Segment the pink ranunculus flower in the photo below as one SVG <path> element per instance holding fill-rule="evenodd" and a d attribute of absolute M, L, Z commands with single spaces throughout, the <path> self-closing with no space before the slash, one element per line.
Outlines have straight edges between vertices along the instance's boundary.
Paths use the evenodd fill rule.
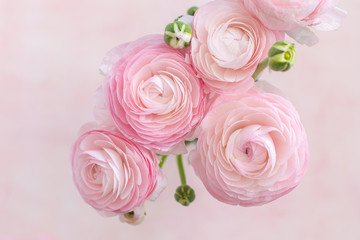
<path fill-rule="evenodd" d="M 107 105 L 115 124 L 120 132 L 133 141 L 140 143 L 149 148 L 165 151 L 169 151 L 185 140 L 186 136 L 192 132 L 202 119 L 205 106 L 205 96 L 203 88 L 203 84 L 186 58 L 185 53 L 167 46 L 164 41 L 162 35 L 149 35 L 130 43 L 124 44 L 110 51 L 107 55 L 100 69 L 104 72 L 106 78 L 104 87 Z"/>
<path fill-rule="evenodd" d="M 197 149 L 190 153 L 190 161 L 196 173 L 200 178 L 210 194 L 220 201 L 233 205 L 250 206 L 260 205 L 274 200 L 286 194 L 296 187 L 304 175 L 308 162 L 309 154 L 306 134 L 296 111 L 290 102 L 283 97 L 270 93 L 266 93 L 255 87 L 248 92 L 242 95 L 227 96 L 223 95 L 217 98 L 198 129 L 197 135 L 198 139 Z"/>
<path fill-rule="evenodd" d="M 102 213 L 110 212 L 119 213 L 126 213 L 132 211 L 146 200 L 155 190 L 158 184 L 158 176 L 162 174 L 158 166 L 159 159 L 151 152 L 143 147 L 135 144 L 125 138 L 118 133 L 101 130 L 90 130 L 81 135 L 76 142 L 73 149 L 72 160 L 73 178 L 76 186 L 83 199 L 90 205 Z"/>
<path fill-rule="evenodd" d="M 244 92 L 252 87 L 254 82 L 251 76 L 255 71 L 259 62 L 267 57 L 268 51 L 275 42 L 284 39 L 284 33 L 267 29 L 259 20 L 255 18 L 248 12 L 238 2 L 218 0 L 210 2 L 200 7 L 195 14 L 193 25 L 193 37 L 191 45 L 191 55 L 192 63 L 210 90 L 221 93 Z"/>
<path fill-rule="evenodd" d="M 345 11 L 337 7 L 338 0 L 236 0 L 240 2 L 243 2 L 247 9 L 255 15 L 270 29 L 287 31 L 298 28 L 310 26 L 318 30 L 326 31 L 335 30 L 340 26 L 346 15 Z"/>

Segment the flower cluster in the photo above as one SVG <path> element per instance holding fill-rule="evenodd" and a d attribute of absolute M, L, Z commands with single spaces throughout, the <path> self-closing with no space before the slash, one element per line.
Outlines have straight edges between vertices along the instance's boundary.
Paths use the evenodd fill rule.
<path fill-rule="evenodd" d="M 193 7 L 165 27 L 164 35 L 149 35 L 117 47 L 108 52 L 99 68 L 106 78 L 95 95 L 95 123 L 85 125 L 73 148 L 72 165 L 74 182 L 83 199 L 102 214 L 119 216 L 120 220 L 132 224 L 139 224 L 145 217 L 144 203 L 148 200 L 155 200 L 165 187 L 166 181 L 161 168 L 169 154 L 177 155 L 181 184 L 176 190 L 174 197 L 181 205 L 188 206 L 195 198 L 195 191 L 187 184 L 181 155 L 187 153 L 187 144 L 196 144 L 196 148 L 189 153 L 189 160 L 195 172 L 211 195 L 218 200 L 232 205 L 251 206 L 261 205 L 272 201 L 288 193 L 297 186 L 305 173 L 309 159 L 308 145 L 305 130 L 295 109 L 281 91 L 269 84 L 259 80 L 262 71 L 268 67 L 275 71 L 287 71 L 294 65 L 296 53 L 295 44 L 284 41 L 286 34 L 301 44 L 313 45 L 318 40 L 310 28 L 327 31 L 337 29 L 346 15 L 345 11 L 338 8 L 336 0 L 214 0 L 200 7 Z"/>

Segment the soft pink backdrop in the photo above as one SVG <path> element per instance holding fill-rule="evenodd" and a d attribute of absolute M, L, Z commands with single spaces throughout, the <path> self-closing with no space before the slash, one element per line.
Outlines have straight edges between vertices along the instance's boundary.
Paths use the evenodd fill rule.
<path fill-rule="evenodd" d="M 197 199 L 190 207 L 184 208 L 173 200 L 174 189 L 180 184 L 175 163 L 171 158 L 163 168 L 168 177 L 168 187 L 156 202 L 147 204 L 148 215 L 142 225 L 135 227 L 120 223 L 117 218 L 104 218 L 99 215 L 81 199 L 72 182 L 70 163 L 70 149 L 80 126 L 92 118 L 91 96 L 102 81 L 98 68 L 104 54 L 115 45 L 152 33 L 162 33 L 164 26 L 192 5 L 201 5 L 206 0 L 183 0 L 179 1 L 147 0 L 0 0 L 0 202 L 0 240 L 45 239 L 51 240 L 108 239 L 279 239 L 360 239 L 360 93 L 359 68 L 360 45 L 359 20 L 360 1 L 343 0 L 339 5 L 350 12 L 342 28 L 338 31 L 318 34 L 322 42 L 312 48 L 298 46 L 298 56 L 296 65 L 290 72 L 265 74 L 264 78 L 280 88 L 290 97 L 297 109 L 307 130 L 311 152 L 311 160 L 307 174 L 300 186 L 288 195 L 270 204 L 260 207 L 245 208 L 225 205 L 213 199 L 206 191 L 189 166 L 186 166 L 188 181 L 196 189 Z"/>

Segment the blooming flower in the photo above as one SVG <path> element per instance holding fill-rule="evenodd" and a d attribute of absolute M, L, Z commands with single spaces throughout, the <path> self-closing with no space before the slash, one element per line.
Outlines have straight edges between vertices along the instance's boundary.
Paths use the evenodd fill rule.
<path fill-rule="evenodd" d="M 282 97 L 271 93 L 266 93 L 255 87 L 244 95 L 230 96 L 221 95 L 215 102 L 199 127 L 197 149 L 191 152 L 190 161 L 195 171 L 211 195 L 223 202 L 234 205 L 251 206 L 263 204 L 274 200 L 289 192 L 298 185 L 305 172 L 308 162 L 309 155 L 306 134 L 296 111 L 289 101 Z"/>
<path fill-rule="evenodd" d="M 346 11 L 336 7 L 338 0 L 257 0 L 235 0 L 242 4 L 258 18 L 262 21 L 264 25 L 271 29 L 286 31 L 288 35 L 300 43 L 310 46 L 316 44 L 319 40 L 315 34 L 306 27 L 312 27 L 317 30 L 324 31 L 329 31 L 334 30 L 340 27 L 347 14 Z"/>
<path fill-rule="evenodd" d="M 346 12 L 337 7 L 338 0 L 260 0 L 240 0 L 238 1 L 243 2 L 247 9 L 259 18 L 268 28 L 276 30 L 283 30 L 285 31 L 300 27 L 311 26 L 318 30 L 327 31 L 338 29 L 346 15 Z"/>
<path fill-rule="evenodd" d="M 72 159 L 73 178 L 76 186 L 83 199 L 91 206 L 100 211 L 122 213 L 126 213 L 132 211 L 146 200 L 152 194 L 158 184 L 157 175 L 162 175 L 158 166 L 158 160 L 156 156 L 148 150 L 131 142 L 119 134 L 101 130 L 90 130 L 81 135 L 74 145 Z"/>
<path fill-rule="evenodd" d="M 207 3 L 198 9 L 194 17 L 193 30 L 193 37 L 191 45 L 191 58 L 194 66 L 208 87 L 212 90 L 220 93 L 240 91 L 244 92 L 252 87 L 254 81 L 251 77 L 260 61 L 267 57 L 268 51 L 275 42 L 284 38 L 284 34 L 279 32 L 267 29 L 263 24 L 244 9 L 239 2 L 225 1 L 220 0 Z"/>
<path fill-rule="evenodd" d="M 191 66 L 186 60 L 183 53 L 166 45 L 161 35 L 150 35 L 120 46 L 109 52 L 105 59 L 101 69 L 107 76 L 104 86 L 107 104 L 113 119 L 119 131 L 123 133 L 126 137 L 147 147 L 164 151 L 168 151 L 184 140 L 187 135 L 192 132 L 202 119 L 204 110 L 205 100 L 202 83 Z"/>

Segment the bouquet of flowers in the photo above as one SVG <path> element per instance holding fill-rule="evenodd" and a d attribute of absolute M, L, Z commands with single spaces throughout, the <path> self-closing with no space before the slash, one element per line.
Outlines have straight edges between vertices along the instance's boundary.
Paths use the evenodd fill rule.
<path fill-rule="evenodd" d="M 114 48 L 106 55 L 100 68 L 105 80 L 95 94 L 95 121 L 84 125 L 78 138 L 73 147 L 72 164 L 74 182 L 83 199 L 100 213 L 119 216 L 120 220 L 132 224 L 139 224 L 145 217 L 144 204 L 146 200 L 154 201 L 166 186 L 166 178 L 161 169 L 169 154 L 177 155 L 181 185 L 175 190 L 174 199 L 186 207 L 195 199 L 195 192 L 186 181 L 182 156 L 187 153 L 187 145 L 192 144 L 197 146 L 189 153 L 189 162 L 209 193 L 218 200 L 232 205 L 255 206 L 270 202 L 290 192 L 299 184 L 305 173 L 309 159 L 308 143 L 305 131 L 298 114 L 291 103 L 281 91 L 268 83 L 258 79 L 265 68 L 275 71 L 287 71 L 294 65 L 296 55 L 295 44 L 285 41 L 285 33 L 299 43 L 311 46 L 319 41 L 311 29 L 326 31 L 338 29 L 347 13 L 338 8 L 336 0 L 214 0 L 200 7 L 193 7 L 165 27 L 164 35 L 149 35 Z"/>

